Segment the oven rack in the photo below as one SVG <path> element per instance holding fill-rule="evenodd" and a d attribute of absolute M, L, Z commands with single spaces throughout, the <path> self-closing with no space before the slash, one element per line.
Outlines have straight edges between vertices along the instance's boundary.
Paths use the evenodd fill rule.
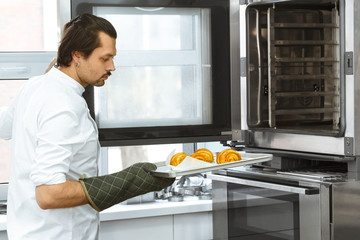
<path fill-rule="evenodd" d="M 325 20 L 319 15 L 312 10 L 297 11 L 292 14 L 275 8 L 268 8 L 267 13 L 267 23 L 266 27 L 267 37 L 267 61 L 268 93 L 268 123 L 270 128 L 276 128 L 281 122 L 290 121 L 297 115 L 296 119 L 308 119 L 323 122 L 332 122 L 332 129 L 339 129 L 340 103 L 340 90 L 339 85 L 340 79 L 338 74 L 340 67 L 340 56 L 336 52 L 340 45 L 337 35 L 339 30 L 339 23 L 336 14 L 336 10 L 332 12 L 331 22 L 326 22 L 330 19 Z M 288 17 L 293 18 L 288 22 L 283 21 Z M 301 99 L 307 104 L 302 105 Z M 295 19 L 300 22 L 291 22 Z M 299 88 L 299 83 L 304 86 Z M 289 37 L 283 38 L 284 34 Z"/>

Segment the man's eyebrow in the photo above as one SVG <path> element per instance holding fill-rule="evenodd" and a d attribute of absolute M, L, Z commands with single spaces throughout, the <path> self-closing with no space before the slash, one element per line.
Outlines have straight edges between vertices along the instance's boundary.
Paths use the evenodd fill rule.
<path fill-rule="evenodd" d="M 104 55 L 101 56 L 104 57 L 113 57 L 117 54 L 114 55 L 110 53 L 108 53 Z"/>

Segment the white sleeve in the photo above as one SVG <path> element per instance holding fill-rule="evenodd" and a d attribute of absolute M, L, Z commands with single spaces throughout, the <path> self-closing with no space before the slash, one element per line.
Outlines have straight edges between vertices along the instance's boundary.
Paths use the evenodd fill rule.
<path fill-rule="evenodd" d="M 40 117 L 37 136 L 37 143 L 35 155 L 35 160 L 30 175 L 31 179 L 36 186 L 44 184 L 58 184 L 66 181 L 66 175 L 69 171 L 70 165 L 74 155 L 79 147 L 84 141 L 80 130 L 78 114 L 65 105 L 59 106 L 59 103 L 56 107 L 52 105 L 53 109 L 46 109 Z"/>

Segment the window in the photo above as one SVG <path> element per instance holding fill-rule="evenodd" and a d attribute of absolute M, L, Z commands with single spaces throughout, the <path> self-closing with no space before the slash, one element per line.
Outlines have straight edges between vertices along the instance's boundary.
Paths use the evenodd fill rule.
<path fill-rule="evenodd" d="M 7 51 L 21 51 L 19 52 L 28 51 L 56 51 L 57 47 L 59 30 L 57 24 L 57 0 L 32 0 L 31 4 L 26 0 L 4 0 L 0 2 L 0 9 L 2 9 L 0 16 L 1 37 L 0 40 L 0 52 Z"/>

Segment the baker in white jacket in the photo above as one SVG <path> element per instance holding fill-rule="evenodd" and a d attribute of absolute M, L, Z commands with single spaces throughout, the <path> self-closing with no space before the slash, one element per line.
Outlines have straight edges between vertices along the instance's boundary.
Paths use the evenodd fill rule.
<path fill-rule="evenodd" d="M 44 75 L 32 78 L 25 84 L 9 107 L 0 109 L 0 139 L 12 139 L 12 153 L 10 165 L 10 178 L 9 182 L 7 227 L 9 240 L 40 239 L 83 239 L 89 240 L 98 238 L 99 211 L 132 197 L 152 191 L 157 191 L 172 184 L 175 179 L 155 178 L 149 173 L 157 167 L 149 163 L 137 163 L 122 171 L 109 175 L 97 176 L 97 165 L 99 146 L 97 126 L 89 113 L 87 105 L 82 95 L 87 85 L 102 86 L 115 69 L 113 59 L 116 54 L 116 40 L 117 34 L 111 23 L 104 19 L 89 14 L 85 14 L 77 17 L 65 25 L 64 32 L 58 51 L 57 64 Z"/>

